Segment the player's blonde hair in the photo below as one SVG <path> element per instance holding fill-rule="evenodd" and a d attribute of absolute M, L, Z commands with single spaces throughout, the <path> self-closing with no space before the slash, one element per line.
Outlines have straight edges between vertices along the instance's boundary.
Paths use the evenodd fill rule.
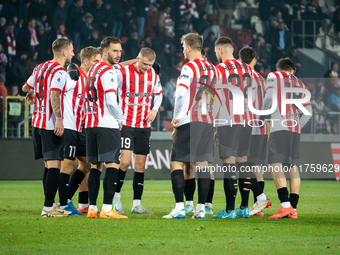
<path fill-rule="evenodd" d="M 138 55 L 139 59 L 140 58 L 146 57 L 149 61 L 154 61 L 156 58 L 156 53 L 150 48 L 145 47 L 141 49 Z"/>
<path fill-rule="evenodd" d="M 64 38 L 59 38 L 55 40 L 52 44 L 52 50 L 54 54 L 61 52 L 61 51 L 66 49 L 66 48 L 72 44 L 72 41 L 68 39 Z"/>
<path fill-rule="evenodd" d="M 83 48 L 80 52 L 81 63 L 82 62 L 84 61 L 84 59 L 88 59 L 89 60 L 93 57 L 99 54 L 100 55 L 101 55 L 101 51 L 99 49 L 92 46 L 88 46 L 90 47 Z"/>
<path fill-rule="evenodd" d="M 197 33 L 189 33 L 187 34 L 182 36 L 181 41 L 182 45 L 184 42 L 193 49 L 201 52 L 203 45 L 203 36 L 202 36 Z"/>

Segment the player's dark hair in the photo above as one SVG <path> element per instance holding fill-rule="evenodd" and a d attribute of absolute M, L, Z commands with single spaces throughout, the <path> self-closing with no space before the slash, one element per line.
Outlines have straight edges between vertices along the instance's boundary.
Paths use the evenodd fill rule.
<path fill-rule="evenodd" d="M 111 43 L 114 44 L 121 44 L 121 40 L 119 38 L 115 37 L 106 37 L 106 38 L 102 40 L 100 46 L 103 52 L 104 49 L 108 49 L 109 48 Z"/>
<path fill-rule="evenodd" d="M 84 59 L 88 59 L 89 60 L 94 56 L 99 55 L 97 54 L 101 55 L 101 51 L 99 49 L 92 46 L 88 46 L 90 47 L 83 48 L 80 52 L 81 61 L 82 63 Z"/>
<path fill-rule="evenodd" d="M 202 47 L 201 54 L 202 58 L 205 59 L 206 57 L 206 53 L 204 49 Z"/>
<path fill-rule="evenodd" d="M 66 38 L 59 38 L 55 40 L 52 45 L 52 49 L 53 53 L 57 53 L 60 52 L 65 49 L 72 44 L 72 41 Z"/>
<path fill-rule="evenodd" d="M 203 45 L 203 36 L 202 36 L 197 33 L 189 33 L 184 35 L 183 35 L 181 39 L 181 43 L 183 44 L 184 42 L 193 49 L 195 49 L 201 52 Z"/>
<path fill-rule="evenodd" d="M 287 58 L 283 58 L 281 59 L 277 62 L 276 67 L 277 71 L 290 71 L 294 70 L 295 72 L 296 68 L 296 67 L 294 63 L 291 59 Z"/>
<path fill-rule="evenodd" d="M 239 51 L 239 55 L 240 61 L 241 61 L 249 65 L 252 61 L 253 59 L 257 57 L 257 54 L 255 50 L 251 47 L 244 47 Z"/>
<path fill-rule="evenodd" d="M 223 36 L 219 38 L 215 41 L 215 46 L 220 45 L 225 46 L 230 45 L 232 48 L 232 41 L 229 37 Z"/>
<path fill-rule="evenodd" d="M 339 64 L 336 62 L 332 62 L 331 65 L 331 70 L 335 65 Z"/>

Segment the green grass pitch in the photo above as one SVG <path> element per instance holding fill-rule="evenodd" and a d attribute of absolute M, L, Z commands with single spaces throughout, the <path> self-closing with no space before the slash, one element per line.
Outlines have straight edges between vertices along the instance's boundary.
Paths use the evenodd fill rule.
<path fill-rule="evenodd" d="M 265 210 L 265 218 L 253 217 L 246 219 L 212 219 L 210 215 L 204 220 L 193 220 L 190 213 L 184 220 L 168 220 L 162 219 L 163 215 L 168 214 L 175 204 L 170 180 L 159 181 L 149 180 L 145 182 L 142 202 L 145 208 L 155 213 L 151 215 L 133 215 L 129 212 L 132 205 L 132 182 L 127 180 L 122 190 L 122 200 L 128 219 L 115 220 L 111 219 L 87 219 L 85 215 L 62 218 L 40 218 L 43 202 L 42 185 L 40 181 L 0 181 L 0 254 L 163 254 L 287 254 L 340 254 L 340 183 L 335 181 L 302 181 L 300 199 L 298 207 L 299 220 L 287 219 L 268 220 L 268 216 L 274 214 L 279 207 L 279 203 L 273 181 L 266 181 L 265 192 L 273 202 L 273 206 Z M 216 181 L 213 208 L 215 213 L 224 208 L 225 202 L 222 181 Z M 102 186 L 98 200 L 100 209 L 102 201 Z M 241 202 L 238 194 L 236 206 Z M 77 195 L 73 202 L 77 206 Z M 253 201 L 251 193 L 250 206 Z M 197 201 L 197 190 L 194 199 Z"/>

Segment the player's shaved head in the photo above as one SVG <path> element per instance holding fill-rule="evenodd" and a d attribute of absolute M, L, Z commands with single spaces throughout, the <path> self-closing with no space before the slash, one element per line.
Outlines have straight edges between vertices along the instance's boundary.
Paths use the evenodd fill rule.
<path fill-rule="evenodd" d="M 81 58 L 81 62 L 83 62 L 85 58 L 86 59 L 90 60 L 93 56 L 97 56 L 98 54 L 101 55 L 101 53 L 100 49 L 96 48 L 92 46 L 88 46 L 90 47 L 87 47 L 81 50 L 80 55 Z"/>
<path fill-rule="evenodd" d="M 244 47 L 239 51 L 239 55 L 240 61 L 241 61 L 249 65 L 257 56 L 257 54 L 255 50 L 251 47 Z"/>
<path fill-rule="evenodd" d="M 108 49 L 109 48 L 111 44 L 121 44 L 121 40 L 119 38 L 115 37 L 105 37 L 107 38 L 103 39 L 100 45 L 100 46 L 103 52 L 104 49 Z"/>
<path fill-rule="evenodd" d="M 187 34 L 182 36 L 181 41 L 182 45 L 183 44 L 185 43 L 186 45 L 191 47 L 191 49 L 196 50 L 200 52 L 201 52 L 203 45 L 203 36 L 202 36 L 197 33 L 189 33 Z"/>
<path fill-rule="evenodd" d="M 233 48 L 232 44 L 232 40 L 228 37 L 223 36 L 219 38 L 215 41 L 215 47 L 224 47 Z"/>
<path fill-rule="evenodd" d="M 146 48 L 142 48 L 139 53 L 138 56 L 140 58 L 146 57 L 148 60 L 153 61 L 156 59 L 156 53 L 150 48 L 144 47 Z"/>
<path fill-rule="evenodd" d="M 52 50 L 54 54 L 56 54 L 60 53 L 64 50 L 68 50 L 67 49 L 72 43 L 72 41 L 68 39 L 64 38 L 58 38 L 60 39 L 56 39 L 53 43 L 52 46 Z"/>
<path fill-rule="evenodd" d="M 292 71 L 296 71 L 296 67 L 294 63 L 291 59 L 287 58 L 282 58 L 284 59 L 281 59 L 277 62 L 276 67 L 277 71 L 288 71 L 288 72 Z"/>

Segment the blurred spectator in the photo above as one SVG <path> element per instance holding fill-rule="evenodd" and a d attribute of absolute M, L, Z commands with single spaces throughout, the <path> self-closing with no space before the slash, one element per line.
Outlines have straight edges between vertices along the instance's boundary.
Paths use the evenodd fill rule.
<path fill-rule="evenodd" d="M 289 52 L 287 53 L 286 57 L 290 58 L 294 63 L 296 67 L 296 69 L 295 76 L 299 77 L 299 70 L 301 69 L 302 65 L 301 61 L 300 60 L 297 55 L 298 51 L 296 46 L 293 46 Z"/>
<path fill-rule="evenodd" d="M 332 21 L 334 25 L 335 32 L 339 33 L 340 31 L 340 4 L 334 13 Z"/>
<path fill-rule="evenodd" d="M 45 30 L 44 27 L 40 27 L 39 26 L 37 35 L 39 43 L 39 44 L 36 48 L 36 49 L 38 52 L 38 62 L 41 63 L 49 59 L 49 53 L 51 45 L 49 39 L 48 35 Z"/>
<path fill-rule="evenodd" d="M 272 15 L 270 16 L 269 23 L 270 27 L 269 29 L 269 33 L 272 33 L 272 31 L 277 31 L 277 30 L 279 27 L 280 23 L 284 22 L 284 20 L 282 18 L 282 12 L 280 10 L 276 9 L 275 8 L 272 12 Z"/>
<path fill-rule="evenodd" d="M 176 32 L 175 34 L 176 34 L 174 39 L 174 43 L 177 49 L 182 49 L 181 39 L 183 35 L 189 33 L 189 26 L 188 22 L 184 19 L 182 19 L 180 23 L 180 27 L 179 28 Z"/>
<path fill-rule="evenodd" d="M 0 20 L 0 35 L 1 35 L 5 32 L 6 28 L 6 22 L 7 22 L 5 17 L 1 17 Z"/>
<path fill-rule="evenodd" d="M 215 42 L 217 38 L 215 36 L 214 32 L 211 31 L 209 34 L 209 37 L 205 40 L 203 44 L 203 48 L 206 54 L 207 60 L 214 64 L 214 65 L 218 64 L 217 57 L 216 59 L 215 46 Z"/>
<path fill-rule="evenodd" d="M 262 36 L 258 36 L 258 38 L 253 40 L 253 42 L 251 45 L 257 53 L 257 62 L 255 66 L 255 70 L 259 72 L 260 72 L 261 68 L 263 68 L 261 75 L 263 76 L 264 69 L 276 70 L 275 69 L 275 64 L 274 66 L 271 62 L 272 52 L 272 47 L 270 44 L 266 44 L 265 40 Z"/>
<path fill-rule="evenodd" d="M 6 54 L 3 51 L 3 47 L 1 43 L 0 44 L 0 74 L 4 75 L 5 77 L 6 75 L 6 68 L 8 61 Z"/>
<path fill-rule="evenodd" d="M 313 115 L 315 122 L 315 127 L 316 133 L 321 133 L 326 134 L 330 133 L 330 124 L 328 120 L 327 119 L 328 112 L 329 110 L 327 106 L 322 102 L 322 96 L 318 94 L 317 94 L 315 98 L 316 99 L 311 100 L 312 107 L 313 111 Z"/>
<path fill-rule="evenodd" d="M 326 89 L 324 85 L 323 84 L 323 80 L 319 78 L 315 80 L 315 84 L 314 88 L 311 92 L 311 95 L 313 99 L 316 98 L 316 94 L 317 95 L 321 96 L 321 100 L 324 100 L 326 95 Z"/>
<path fill-rule="evenodd" d="M 65 25 L 67 21 L 67 12 L 65 8 L 66 1 L 64 0 L 58 0 L 57 5 L 54 9 L 53 11 L 52 18 L 52 28 L 57 31 L 59 23 L 60 24 L 64 24 Z"/>
<path fill-rule="evenodd" d="M 45 0 L 32 0 L 28 12 L 29 13 L 29 17 L 34 17 L 32 18 L 39 19 L 44 13 L 47 17 L 47 12 L 46 8 L 47 8 Z"/>
<path fill-rule="evenodd" d="M 274 30 L 271 34 L 272 54 L 272 62 L 276 64 L 278 60 L 284 56 L 285 56 L 286 52 L 289 52 L 291 47 L 291 36 L 288 30 L 286 30 L 286 26 L 284 22 L 280 22 L 278 29 Z"/>
<path fill-rule="evenodd" d="M 69 39 L 65 32 L 65 25 L 63 24 L 59 24 L 58 26 L 58 30 L 56 31 L 56 35 L 55 39 L 63 38 L 68 39 Z"/>
<path fill-rule="evenodd" d="M 172 39 L 174 38 L 174 28 L 175 24 L 170 15 L 171 9 L 171 7 L 169 6 L 164 6 L 163 10 L 160 15 L 159 13 L 158 22 L 158 30 L 159 34 L 162 34 Z"/>
<path fill-rule="evenodd" d="M 91 6 L 88 10 L 88 12 L 92 14 L 93 18 L 93 22 L 102 35 L 104 35 L 106 34 L 106 30 L 108 26 L 109 19 L 108 14 L 108 12 L 105 7 L 103 0 L 95 0 Z"/>
<path fill-rule="evenodd" d="M 80 39 L 80 35 L 79 28 L 81 27 L 83 14 L 84 14 L 83 6 L 84 2 L 83 0 L 75 0 L 73 4 L 70 7 L 68 11 L 67 20 L 67 33 L 70 35 L 73 42 L 75 48 L 79 49 L 81 44 Z"/>
<path fill-rule="evenodd" d="M 127 43 L 125 48 L 126 52 L 126 59 L 132 59 L 136 58 L 140 50 L 139 47 L 138 34 L 135 32 L 133 32 Z"/>
<path fill-rule="evenodd" d="M 334 90 L 336 91 L 333 93 L 328 97 L 327 106 L 329 110 L 329 111 L 340 112 L 340 87 L 338 87 Z M 337 132 L 338 128 L 338 121 L 339 115 L 331 114 L 329 114 L 331 124 L 332 132 L 333 133 L 339 133 Z"/>
<path fill-rule="evenodd" d="M 158 116 L 160 119 L 159 131 L 167 131 L 165 130 L 164 129 L 164 121 L 171 121 L 171 116 L 169 118 L 169 114 L 170 116 L 173 109 L 173 105 L 172 105 L 168 96 L 166 96 L 164 89 L 163 91 L 163 99 L 160 107 L 159 108 L 159 112 Z M 156 124 L 157 122 L 158 121 L 153 122 Z M 170 111 L 170 114 L 169 113 Z"/>
<path fill-rule="evenodd" d="M 91 34 L 91 38 L 85 42 L 84 48 L 85 47 L 91 46 L 98 47 L 99 47 L 102 40 L 99 36 L 99 31 L 95 29 L 94 29 Z"/>
<path fill-rule="evenodd" d="M 123 2 L 123 11 L 124 15 L 123 20 L 123 25 L 122 36 L 126 36 L 128 37 L 135 30 L 133 26 L 134 10 L 135 12 L 133 1 L 131 0 L 122 0 Z"/>
<path fill-rule="evenodd" d="M 8 92 L 6 87 L 5 86 L 6 79 L 4 75 L 0 74 L 0 96 L 3 97 L 4 100 L 7 96 Z M 0 110 L 2 113 L 2 100 L 0 100 Z"/>
<path fill-rule="evenodd" d="M 237 1 L 238 0 L 215 0 L 215 6 L 218 11 L 218 24 L 222 29 L 229 28 L 227 29 L 231 28 L 231 21 L 233 14 L 234 10 L 236 9 Z"/>
<path fill-rule="evenodd" d="M 124 12 L 124 8 L 123 1 L 121 0 L 113 0 L 114 5 L 113 6 L 114 10 L 113 23 L 112 32 L 112 36 L 119 37 L 121 36 L 122 26 L 123 26 Z"/>
<path fill-rule="evenodd" d="M 18 57 L 14 60 L 11 68 L 9 72 L 7 77 L 8 77 L 9 84 L 13 83 L 17 83 L 20 87 L 26 82 L 29 76 L 27 75 L 25 67 L 26 67 L 27 53 L 21 52 L 19 59 Z M 20 93 L 23 94 L 25 93 Z"/>
<path fill-rule="evenodd" d="M 40 28 L 44 29 L 47 35 L 49 35 L 52 29 L 52 26 L 48 23 L 47 19 L 47 15 L 46 14 L 42 14 L 38 20 L 37 21 L 37 30 L 41 29 Z"/>
<path fill-rule="evenodd" d="M 162 71 L 164 75 L 168 76 L 169 74 L 170 69 L 174 66 L 174 59 L 171 45 L 169 44 L 164 44 L 162 50 L 163 51 L 159 54 L 157 55 L 159 56 L 158 61 L 161 65 Z"/>
<path fill-rule="evenodd" d="M 17 47 L 16 38 L 14 32 L 14 28 L 15 28 L 13 23 L 8 23 L 7 28 L 7 29 L 3 35 L 2 34 L 1 42 L 3 47 L 3 51 L 8 57 L 8 61 L 11 62 L 12 62 L 12 57 L 13 59 L 16 55 L 17 51 Z"/>
<path fill-rule="evenodd" d="M 24 22 L 28 20 L 29 15 L 29 11 L 31 4 L 32 0 L 24 0 L 23 2 L 22 11 L 21 20 L 22 18 Z M 22 1 L 20 4 L 22 5 Z"/>
<path fill-rule="evenodd" d="M 75 49 L 74 52 L 75 55 L 72 59 L 72 63 L 74 63 L 78 65 L 79 67 L 81 64 L 80 50 L 79 49 Z"/>
<path fill-rule="evenodd" d="M 201 19 L 199 19 L 194 23 L 194 27 L 196 31 L 200 34 L 204 34 L 202 33 L 211 26 L 210 22 L 208 20 L 208 14 L 204 12 L 202 14 L 201 12 L 200 18 Z"/>
<path fill-rule="evenodd" d="M 2 11 L 2 15 L 7 19 L 5 20 L 10 20 L 13 15 L 17 15 L 20 18 L 22 18 L 23 11 L 24 5 L 23 7 L 22 1 L 14 0 L 6 0 L 3 5 Z"/>
<path fill-rule="evenodd" d="M 85 42 L 91 38 L 92 31 L 97 28 L 95 24 L 93 22 L 93 17 L 89 12 L 85 13 L 83 18 L 80 30 L 81 38 L 81 45 L 84 45 Z"/>
<path fill-rule="evenodd" d="M 269 30 L 270 24 L 269 26 L 269 21 L 271 14 L 271 13 L 274 9 L 274 1 L 270 0 L 260 0 L 259 7 L 259 11 L 261 20 L 263 21 L 267 30 Z"/>
<path fill-rule="evenodd" d="M 340 82 L 338 72 L 339 67 L 338 64 L 339 63 L 333 62 L 332 61 L 330 70 L 327 71 L 324 76 L 326 79 L 325 84 L 326 88 L 330 93 L 334 93 L 336 89 L 340 87 Z"/>
<path fill-rule="evenodd" d="M 14 26 L 14 35 L 16 39 L 17 37 L 22 26 L 23 25 L 19 23 L 19 20 L 17 16 L 15 14 L 12 18 L 12 22 Z"/>
<path fill-rule="evenodd" d="M 171 77 L 169 81 L 167 82 L 163 88 L 163 92 L 164 92 L 166 96 L 169 100 L 173 108 L 174 105 L 175 97 L 176 83 L 178 76 L 173 76 L 175 77 Z M 176 72 L 171 72 L 174 73 Z"/>
<path fill-rule="evenodd" d="M 149 5 L 150 4 L 150 0 L 137 0 L 139 1 L 135 1 L 136 16 L 135 21 L 136 19 L 136 28 L 139 39 L 141 39 L 145 23 L 146 13 L 146 9 Z"/>
<path fill-rule="evenodd" d="M 33 55 L 29 56 L 26 61 L 25 65 L 25 69 L 27 77 L 31 76 L 31 73 L 32 75 L 34 69 L 37 65 L 38 53 L 39 52 L 35 51 L 34 50 Z"/>
<path fill-rule="evenodd" d="M 39 43 L 37 36 L 36 30 L 35 29 L 36 25 L 36 21 L 34 18 L 30 18 L 27 26 L 23 26 L 19 33 L 17 42 L 18 53 L 22 55 L 22 52 L 26 53 L 31 54 L 34 49 Z"/>
<path fill-rule="evenodd" d="M 20 97 L 21 95 L 19 94 L 19 90 L 18 85 L 14 84 L 10 87 L 10 94 L 11 96 L 15 96 Z"/>

